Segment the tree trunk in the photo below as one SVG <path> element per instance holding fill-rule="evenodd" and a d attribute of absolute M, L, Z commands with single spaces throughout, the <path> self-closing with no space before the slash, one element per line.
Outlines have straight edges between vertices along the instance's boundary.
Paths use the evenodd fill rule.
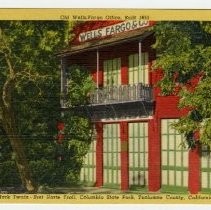
<path fill-rule="evenodd" d="M 22 184 L 26 189 L 29 193 L 36 193 L 37 191 L 37 187 L 33 181 L 32 178 L 28 164 L 28 163 L 24 150 L 24 148 L 22 140 L 17 131 L 16 124 L 14 118 L 13 110 L 8 110 L 5 106 L 3 109 L 3 116 L 2 121 L 3 127 L 9 139 L 15 156 L 15 160 L 19 173 L 22 183 Z"/>

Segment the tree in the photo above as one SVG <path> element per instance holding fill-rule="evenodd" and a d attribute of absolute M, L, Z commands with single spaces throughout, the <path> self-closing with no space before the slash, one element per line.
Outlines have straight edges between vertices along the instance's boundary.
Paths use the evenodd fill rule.
<path fill-rule="evenodd" d="M 28 192 L 36 192 L 37 188 L 35 183 L 33 182 L 30 170 L 24 148 L 24 140 L 27 141 L 27 135 L 31 135 L 30 130 L 34 130 L 33 126 L 40 130 L 39 136 L 43 130 L 43 122 L 49 117 L 45 117 L 50 113 L 47 111 L 44 117 L 40 117 L 38 111 L 35 107 L 40 107 L 40 106 L 46 98 L 53 97 L 47 88 L 54 87 L 55 78 L 58 78 L 59 71 L 58 68 L 58 61 L 53 55 L 63 47 L 67 36 L 67 29 L 68 25 L 66 22 L 56 21 L 0 21 L 0 57 L 1 61 L 0 82 L 0 125 L 10 142 L 13 152 L 13 156 L 15 160 L 19 173 L 22 184 L 26 188 Z M 48 127 L 52 126 L 51 122 Z M 39 122 L 33 122 L 33 120 L 37 121 Z M 22 134 L 25 132 L 24 137 Z M 54 109 L 52 109 L 51 114 Z"/>
<path fill-rule="evenodd" d="M 162 68 L 163 72 L 163 78 L 158 84 L 161 88 L 162 94 L 166 95 L 173 94 L 178 95 L 180 98 L 179 108 L 185 108 L 189 110 L 188 114 L 180 119 L 178 123 L 174 124 L 174 127 L 186 136 L 187 142 L 190 148 L 194 148 L 198 139 L 202 144 L 211 145 L 211 68 L 211 22 L 206 22 L 183 21 L 181 22 L 158 22 L 154 28 L 156 39 L 154 47 L 157 51 L 158 57 L 154 66 L 155 69 Z"/>

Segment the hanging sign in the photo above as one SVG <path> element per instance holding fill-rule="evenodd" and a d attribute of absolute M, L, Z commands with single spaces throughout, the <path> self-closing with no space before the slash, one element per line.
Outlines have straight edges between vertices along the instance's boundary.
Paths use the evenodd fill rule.
<path fill-rule="evenodd" d="M 149 26 L 149 20 L 141 20 L 139 21 L 135 20 L 133 21 L 126 21 L 116 24 L 108 26 L 94 30 L 83 32 L 79 34 L 79 42 L 83 42 L 98 38 L 104 38 L 108 36 L 115 35 L 124 32 L 126 32 Z"/>

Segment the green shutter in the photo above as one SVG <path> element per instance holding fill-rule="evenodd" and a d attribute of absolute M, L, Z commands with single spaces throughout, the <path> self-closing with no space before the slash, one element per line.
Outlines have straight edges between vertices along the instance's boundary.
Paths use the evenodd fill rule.
<path fill-rule="evenodd" d="M 103 131 L 103 167 L 104 167 L 103 171 L 104 177 L 104 186 L 114 187 L 115 188 L 119 188 L 121 180 L 120 173 L 120 163 L 121 165 L 120 158 L 120 137 L 119 124 L 104 124 Z"/>
<path fill-rule="evenodd" d="M 139 122 L 141 123 L 129 123 L 129 182 L 130 188 L 145 188 L 148 184 L 148 123 L 144 122 Z"/>
<path fill-rule="evenodd" d="M 176 119 L 165 119 L 161 120 L 161 131 L 162 153 L 162 187 L 165 191 L 165 189 L 169 189 L 176 190 L 174 189 L 183 190 L 187 189 L 188 183 L 188 149 L 181 146 L 181 142 L 184 140 L 182 135 L 177 132 L 176 131 L 171 125 L 174 122 L 178 120 Z"/>

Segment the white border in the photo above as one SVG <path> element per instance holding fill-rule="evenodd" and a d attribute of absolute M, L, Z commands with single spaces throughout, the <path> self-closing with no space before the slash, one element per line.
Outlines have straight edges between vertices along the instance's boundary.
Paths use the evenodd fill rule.
<path fill-rule="evenodd" d="M 126 9 L 131 8 L 154 9 L 211 9 L 211 1 L 207 0 L 177 0 L 175 1 L 159 0 L 100 0 L 0 0 L 0 8 L 124 8 Z M 32 210 L 48 209 L 53 210 L 58 209 L 67 210 L 71 209 L 82 210 L 94 210 L 98 209 L 105 210 L 109 208 L 117 210 L 124 209 L 132 208 L 134 210 L 146 209 L 147 210 L 157 209 L 162 210 L 168 210 L 166 209 L 176 210 L 181 207 L 181 208 L 185 207 L 186 210 L 196 210 L 201 209 L 206 210 L 210 209 L 210 205 L 172 205 L 168 204 L 142 205 L 141 204 L 135 205 L 126 205 L 128 204 L 120 205 L 117 204 L 113 205 L 100 205 L 102 204 L 95 205 L 91 204 L 83 205 L 57 205 L 27 204 L 0 204 L 1 209 L 8 210 L 13 210 L 14 208 L 17 210 L 27 209 L 29 208 Z"/>
<path fill-rule="evenodd" d="M 178 9 L 211 9 L 211 1 L 207 0 L 178 0 L 174 1 L 162 0 L 0 0 L 0 7 L 3 8 L 136 8 L 151 9 L 149 8 L 158 9 L 173 9 L 171 8 Z"/>

